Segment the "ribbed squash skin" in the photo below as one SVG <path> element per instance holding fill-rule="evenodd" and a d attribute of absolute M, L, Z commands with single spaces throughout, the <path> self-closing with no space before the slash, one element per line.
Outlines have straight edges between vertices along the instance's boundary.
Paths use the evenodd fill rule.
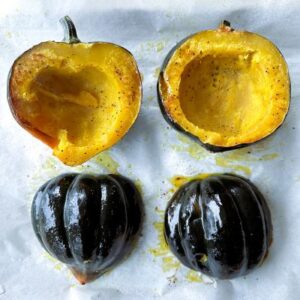
<path fill-rule="evenodd" d="M 182 186 L 174 195 L 168 204 L 165 215 L 165 238 L 172 252 L 185 266 L 213 277 L 221 279 L 229 279 L 244 275 L 262 263 L 266 256 L 272 240 L 272 225 L 270 211 L 264 198 L 257 188 L 247 179 L 231 174 L 209 176 L 201 180 L 193 180 Z"/>
<path fill-rule="evenodd" d="M 32 203 L 32 223 L 34 231 L 38 239 L 47 252 L 62 262 L 68 265 L 76 277 L 81 283 L 85 283 L 98 277 L 113 267 L 128 255 L 136 238 L 141 226 L 142 208 L 142 202 L 140 194 L 132 182 L 120 175 L 91 175 L 70 173 L 58 176 L 48 181 L 37 192 Z"/>

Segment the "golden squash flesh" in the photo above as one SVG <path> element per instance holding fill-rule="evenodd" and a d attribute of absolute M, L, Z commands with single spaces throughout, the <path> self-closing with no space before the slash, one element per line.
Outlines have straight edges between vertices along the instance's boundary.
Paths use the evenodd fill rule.
<path fill-rule="evenodd" d="M 141 101 L 141 79 L 136 63 L 130 52 L 115 44 L 101 42 L 89 43 L 83 43 L 76 41 L 71 43 L 63 42 L 45 42 L 35 46 L 19 57 L 15 62 L 12 68 L 9 81 L 9 102 L 14 115 L 20 125 L 51 147 L 55 156 L 68 165 L 77 165 L 84 162 L 96 154 L 110 147 L 122 138 L 133 124 L 139 112 Z"/>
<path fill-rule="evenodd" d="M 222 151 L 246 145 L 257 141 L 271 134 L 281 125 L 288 111 L 290 98 L 290 83 L 287 65 L 283 57 L 275 45 L 265 38 L 255 33 L 232 30 L 226 22 L 219 29 L 203 31 L 191 36 L 173 50 L 166 62 L 160 75 L 158 86 L 161 107 L 168 121 L 183 131 L 198 138 L 202 144 L 212 151 Z"/>

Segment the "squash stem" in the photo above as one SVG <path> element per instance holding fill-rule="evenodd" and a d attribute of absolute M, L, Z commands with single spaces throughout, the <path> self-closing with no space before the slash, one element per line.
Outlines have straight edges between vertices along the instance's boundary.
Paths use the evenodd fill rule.
<path fill-rule="evenodd" d="M 80 41 L 78 38 L 75 26 L 73 22 L 69 16 L 66 16 L 60 19 L 60 23 L 63 25 L 64 31 L 64 37 L 63 41 L 67 43 L 73 44 L 74 43 L 80 43 Z"/>
<path fill-rule="evenodd" d="M 219 26 L 218 30 L 221 31 L 226 32 L 230 32 L 235 30 L 231 27 L 231 26 L 230 22 L 226 20 L 223 20 Z"/>

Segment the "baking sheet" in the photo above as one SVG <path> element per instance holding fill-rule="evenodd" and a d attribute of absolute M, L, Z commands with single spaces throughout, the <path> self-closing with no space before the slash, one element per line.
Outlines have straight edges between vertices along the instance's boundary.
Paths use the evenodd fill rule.
<path fill-rule="evenodd" d="M 40 0 L 22 1 L 0 1 L 0 156 L 0 226 L 0 299 L 141 299 L 238 299 L 300 299 L 300 262 L 300 133 L 299 103 L 300 23 L 300 5 L 298 1 L 95 1 L 44 1 Z M 13 119 L 6 100 L 6 80 L 9 69 L 15 58 L 33 45 L 45 40 L 62 40 L 63 31 L 58 20 L 66 14 L 73 18 L 81 41 L 110 41 L 124 46 L 134 54 L 143 77 L 143 103 L 137 122 L 123 140 L 112 148 L 77 168 L 66 167 L 51 155 L 51 150 L 23 130 Z M 167 125 L 158 108 L 156 93 L 156 81 L 163 59 L 174 44 L 193 32 L 216 27 L 222 19 L 230 20 L 233 27 L 260 33 L 273 41 L 283 53 L 289 66 L 292 85 L 292 101 L 287 119 L 275 135 L 255 145 L 223 154 L 212 154 L 178 133 Z M 146 215 L 143 227 L 143 234 L 130 257 L 115 269 L 94 282 L 84 286 L 79 285 L 64 266 L 46 254 L 34 236 L 30 221 L 30 206 L 32 197 L 38 187 L 46 180 L 63 172 L 75 170 L 81 172 L 111 173 L 118 172 L 133 179 L 141 189 L 145 205 Z M 191 271 L 179 264 L 162 242 L 161 235 L 163 210 L 174 189 L 174 176 L 189 176 L 212 172 L 233 172 L 250 178 L 260 189 L 267 198 L 272 213 L 274 229 L 274 240 L 268 257 L 263 266 L 245 277 L 227 281 L 216 281 Z"/>

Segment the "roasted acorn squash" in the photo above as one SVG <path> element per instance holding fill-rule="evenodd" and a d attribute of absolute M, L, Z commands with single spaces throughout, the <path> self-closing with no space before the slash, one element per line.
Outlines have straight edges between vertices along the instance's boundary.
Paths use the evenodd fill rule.
<path fill-rule="evenodd" d="M 64 17 L 63 22 L 66 28 L 66 34 L 64 42 L 55 42 L 51 41 L 40 43 L 24 53 L 14 62 L 9 77 L 8 97 L 11 110 L 18 123 L 33 135 L 51 147 L 55 156 L 68 165 L 77 165 L 84 162 L 96 154 L 110 147 L 123 137 L 136 120 L 141 105 L 141 80 L 137 65 L 132 54 L 124 48 L 115 44 L 102 42 L 82 43 L 77 38 L 75 27 L 69 17 Z"/>
<path fill-rule="evenodd" d="M 48 253 L 67 265 L 79 281 L 83 284 L 97 278 L 120 262 L 129 253 L 140 230 L 142 213 L 143 210 L 141 196 L 133 183 L 121 175 L 101 175 L 96 176 L 70 173 L 61 175 L 48 181 L 37 191 L 32 204 L 32 224 L 37 238 Z"/>
<path fill-rule="evenodd" d="M 225 20 L 217 30 L 209 30 L 200 32 L 186 38 L 172 49 L 165 60 L 158 81 L 158 95 L 160 107 L 165 118 L 173 127 L 197 139 L 206 148 L 214 152 L 230 150 L 248 145 L 270 135 L 282 124 L 288 111 L 290 99 L 290 83 L 287 65 L 281 53 L 272 42 L 257 34 L 249 32 L 233 30 Z"/>
<path fill-rule="evenodd" d="M 191 181 L 179 188 L 168 204 L 165 215 L 165 238 L 171 250 L 181 263 L 190 268 L 204 273 L 210 276 L 222 279 L 229 279 L 246 274 L 264 261 L 272 240 L 272 225 L 270 212 L 264 197 L 250 181 L 235 175 L 225 174 L 211 176 L 201 180 L 198 179 Z"/>

